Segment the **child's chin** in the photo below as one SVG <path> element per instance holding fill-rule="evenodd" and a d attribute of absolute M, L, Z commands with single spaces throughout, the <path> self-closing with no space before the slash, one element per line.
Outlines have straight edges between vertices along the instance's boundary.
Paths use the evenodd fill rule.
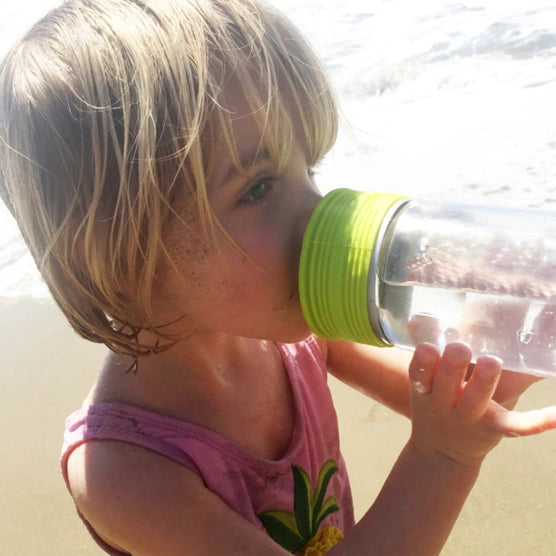
<path fill-rule="evenodd" d="M 300 342 L 306 339 L 313 334 L 313 333 L 303 319 L 302 325 L 286 334 L 284 338 L 280 340 L 282 343 L 295 343 Z"/>

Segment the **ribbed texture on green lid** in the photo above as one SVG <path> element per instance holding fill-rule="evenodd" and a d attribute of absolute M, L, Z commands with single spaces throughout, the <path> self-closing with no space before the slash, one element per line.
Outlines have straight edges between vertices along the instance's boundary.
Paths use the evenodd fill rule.
<path fill-rule="evenodd" d="M 373 250 L 383 219 L 394 203 L 404 198 L 398 195 L 377 193 L 362 193 L 346 189 L 336 189 L 327 194 L 314 211 L 304 236 L 300 262 L 299 279 L 299 291 L 302 308 L 309 327 L 322 338 L 341 339 L 382 346 L 387 345 L 373 329 L 369 321 L 368 306 L 369 269 Z"/>

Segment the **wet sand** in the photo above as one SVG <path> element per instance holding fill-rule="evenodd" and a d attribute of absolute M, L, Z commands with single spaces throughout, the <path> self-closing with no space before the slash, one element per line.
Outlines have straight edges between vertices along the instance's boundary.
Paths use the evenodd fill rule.
<path fill-rule="evenodd" d="M 0 388 L 1 395 L 0 430 L 3 439 L 0 463 L 0 555 L 64 556 L 97 555 L 102 553 L 91 540 L 76 515 L 60 475 L 58 462 L 64 418 L 79 406 L 103 358 L 105 348 L 81 340 L 68 326 L 59 312 L 51 303 L 26 299 L 0 300 L 0 347 L 1 351 Z M 549 556 L 556 555 L 556 431 L 537 437 L 504 440 L 485 462 L 482 474 L 443 552 L 450 556 L 503 554 L 507 556 L 530 554 Z M 351 474 L 357 515 L 361 515 L 376 495 L 409 433 L 409 422 L 390 411 L 331 379 L 331 385 L 337 404 L 345 457 Z M 556 403 L 556 379 L 536 384 L 522 399 L 521 408 L 533 408 Z"/>

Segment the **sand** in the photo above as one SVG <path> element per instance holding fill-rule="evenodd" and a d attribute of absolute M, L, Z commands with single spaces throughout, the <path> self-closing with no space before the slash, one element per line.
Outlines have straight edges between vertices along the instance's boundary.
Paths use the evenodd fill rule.
<path fill-rule="evenodd" d="M 59 312 L 50 302 L 22 299 L 0 301 L 0 346 L 1 350 L 0 391 L 2 396 L 0 430 L 3 441 L 0 462 L 0 555 L 64 556 L 95 555 L 102 553 L 89 537 L 76 515 L 60 475 L 58 461 L 64 417 L 79 406 L 104 355 L 104 347 L 82 341 L 68 326 Z M 529 554 L 552 556 L 556 553 L 556 431 L 533 438 L 506 439 L 486 460 L 481 476 L 443 552 L 452 556 L 502 554 L 506 556 Z M 409 422 L 333 380 L 331 386 L 337 403 L 345 457 L 351 474 L 357 515 L 361 515 L 376 495 L 409 433 Z M 535 385 L 523 398 L 520 408 L 533 408 L 556 403 L 556 380 L 548 380 Z"/>

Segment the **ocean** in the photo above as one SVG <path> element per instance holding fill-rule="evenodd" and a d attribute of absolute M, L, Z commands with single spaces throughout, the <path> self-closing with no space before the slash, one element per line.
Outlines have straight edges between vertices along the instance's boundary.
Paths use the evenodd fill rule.
<path fill-rule="evenodd" d="M 273 0 L 305 33 L 327 66 L 342 106 L 343 124 L 336 147 L 317 170 L 317 178 L 323 192 L 339 186 L 362 190 L 393 191 L 420 198 L 540 208 L 556 211 L 556 17 L 556 7 L 551 0 L 483 0 L 474 2 L 390 0 Z M 9 214 L 0 202 L 0 297 L 32 296 L 41 298 L 49 296 Z M 0 0 L 0 57 L 25 28 L 58 2 L 51 0 Z"/>

